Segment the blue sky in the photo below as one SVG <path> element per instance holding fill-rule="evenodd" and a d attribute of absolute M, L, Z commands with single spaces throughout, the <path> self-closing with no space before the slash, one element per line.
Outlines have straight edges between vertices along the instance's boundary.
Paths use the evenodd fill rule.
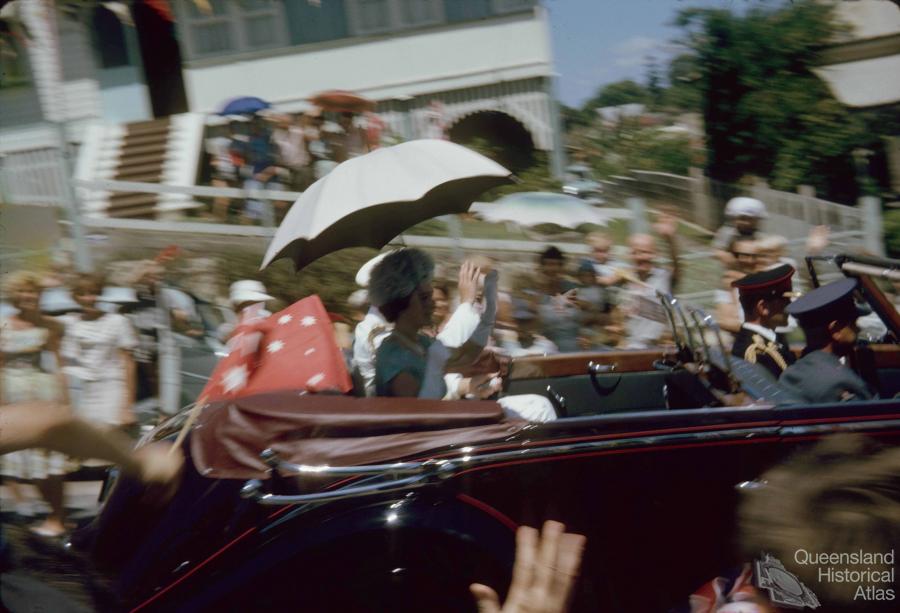
<path fill-rule="evenodd" d="M 695 6 L 741 9 L 749 5 L 762 5 L 766 0 L 542 0 L 549 14 L 555 66 L 558 73 L 557 92 L 563 103 L 572 106 L 579 106 L 595 93 L 600 85 L 628 78 L 643 81 L 645 72 L 645 57 L 652 54 L 664 62 L 675 50 L 671 42 L 681 34 L 680 29 L 669 25 L 680 9 Z"/>

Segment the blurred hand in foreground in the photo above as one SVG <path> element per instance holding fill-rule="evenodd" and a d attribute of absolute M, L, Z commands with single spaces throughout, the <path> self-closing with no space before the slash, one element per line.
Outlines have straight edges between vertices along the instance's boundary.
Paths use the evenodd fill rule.
<path fill-rule="evenodd" d="M 519 527 L 516 537 L 516 555 L 511 586 L 505 603 L 501 606 L 496 590 L 481 584 L 471 584 L 470 590 L 475 598 L 479 613 L 564 613 L 568 608 L 570 593 L 578 576 L 586 538 L 581 535 L 566 533 L 564 524 L 554 521 L 546 521 L 540 535 L 536 529 L 525 526 Z"/>
<path fill-rule="evenodd" d="M 132 457 L 133 462 L 133 474 L 148 487 L 147 492 L 143 497 L 144 502 L 156 504 L 162 504 L 168 501 L 174 494 L 180 482 L 181 475 L 184 465 L 184 458 L 181 450 L 168 443 L 160 442 L 154 442 L 141 447 L 135 450 Z"/>

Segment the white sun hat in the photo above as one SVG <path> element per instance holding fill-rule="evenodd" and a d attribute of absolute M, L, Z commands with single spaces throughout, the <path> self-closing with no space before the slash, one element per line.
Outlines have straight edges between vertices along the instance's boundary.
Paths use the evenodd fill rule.
<path fill-rule="evenodd" d="M 135 289 L 128 287 L 105 286 L 97 300 L 101 302 L 116 304 L 137 303 L 138 300 Z"/>
<path fill-rule="evenodd" d="M 756 198 L 744 197 L 735 197 L 728 201 L 725 208 L 725 215 L 731 217 L 736 217 L 745 216 L 759 218 L 767 218 L 767 211 L 764 203 Z"/>
<path fill-rule="evenodd" d="M 368 301 L 368 291 L 365 289 L 359 289 L 350 294 L 347 300 L 347 304 L 353 308 L 360 309 L 366 305 Z"/>
<path fill-rule="evenodd" d="M 364 288 L 368 287 L 372 270 L 383 258 L 398 250 L 392 250 L 390 251 L 384 252 L 377 255 L 365 263 L 359 270 L 356 275 L 355 280 L 358 285 Z"/>
<path fill-rule="evenodd" d="M 240 280 L 231 284 L 230 289 L 229 300 L 234 304 L 240 304 L 246 302 L 263 302 L 274 299 L 274 297 L 266 293 L 266 288 L 260 281 L 254 280 Z"/>

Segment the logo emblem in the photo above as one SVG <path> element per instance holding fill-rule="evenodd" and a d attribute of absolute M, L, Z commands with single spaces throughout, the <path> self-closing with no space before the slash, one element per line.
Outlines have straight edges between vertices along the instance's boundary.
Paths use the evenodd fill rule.
<path fill-rule="evenodd" d="M 769 593 L 769 597 L 772 603 L 781 606 L 800 609 L 807 607 L 814 609 L 821 606 L 817 596 L 799 580 L 796 575 L 786 570 L 781 561 L 767 553 L 764 558 L 755 562 L 755 571 L 757 586 L 761 589 L 766 589 Z"/>

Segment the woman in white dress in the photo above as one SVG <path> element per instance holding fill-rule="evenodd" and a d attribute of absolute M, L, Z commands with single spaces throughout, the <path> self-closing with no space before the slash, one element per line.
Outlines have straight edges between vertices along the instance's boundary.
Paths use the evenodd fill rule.
<path fill-rule="evenodd" d="M 82 275 L 73 286 L 73 297 L 83 309 L 82 313 L 67 324 L 61 352 L 66 362 L 65 372 L 81 381 L 81 394 L 76 411 L 78 416 L 96 425 L 114 428 L 132 425 L 136 421 L 133 407 L 136 392 L 135 363 L 132 354 L 137 345 L 136 334 L 130 322 L 124 315 L 104 312 L 97 307 L 97 299 L 102 289 L 102 284 L 96 277 Z"/>
<path fill-rule="evenodd" d="M 0 365 L 2 369 L 0 403 L 4 405 L 33 401 L 45 401 L 67 405 L 68 401 L 66 384 L 60 372 L 58 350 L 63 329 L 59 323 L 43 315 L 38 307 L 41 291 L 40 277 L 32 272 L 11 273 L 3 288 L 15 310 L 0 321 Z M 26 450 L 5 455 L 0 464 L 0 472 L 15 481 L 33 481 L 50 508 L 50 513 L 43 523 L 31 528 L 37 535 L 55 537 L 64 534 L 64 476 L 72 467 L 65 455 L 41 450 Z M 17 487 L 12 486 L 13 495 L 20 504 L 26 502 Z"/>

